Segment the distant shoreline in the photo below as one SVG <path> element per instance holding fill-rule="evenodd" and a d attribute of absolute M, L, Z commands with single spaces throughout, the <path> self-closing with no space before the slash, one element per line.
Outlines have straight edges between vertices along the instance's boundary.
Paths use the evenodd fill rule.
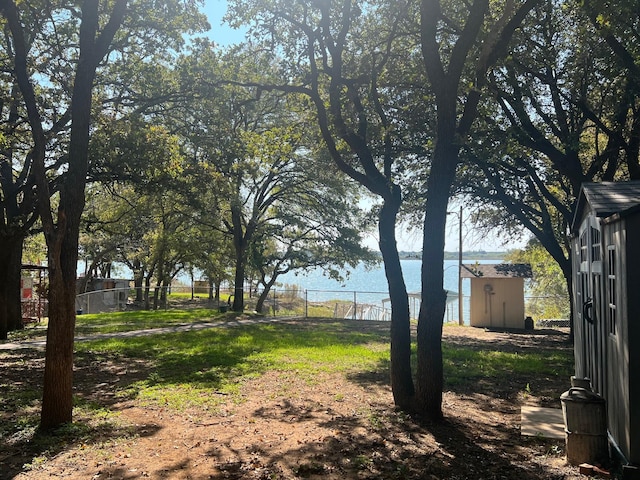
<path fill-rule="evenodd" d="M 463 252 L 462 256 L 463 260 L 498 260 L 502 261 L 508 252 L 497 252 L 475 251 L 470 251 L 468 252 Z M 421 260 L 422 256 L 421 252 L 399 252 L 400 259 L 405 260 Z M 458 252 L 444 252 L 444 260 L 458 260 L 459 256 Z"/>

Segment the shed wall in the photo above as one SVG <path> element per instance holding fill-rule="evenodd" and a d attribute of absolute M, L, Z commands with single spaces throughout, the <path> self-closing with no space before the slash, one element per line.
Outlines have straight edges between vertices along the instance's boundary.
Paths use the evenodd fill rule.
<path fill-rule="evenodd" d="M 629 462 L 640 465 L 640 381 L 640 349 L 633 347 L 640 342 L 640 247 L 640 215 L 633 215 L 608 223 L 602 223 L 587 209 L 580 225 L 579 234 L 572 242 L 572 260 L 574 271 L 574 331 L 576 375 L 590 377 L 595 391 L 601 394 L 607 401 L 609 433 Z M 580 234 L 596 226 L 601 231 L 600 252 L 595 258 L 591 242 L 592 236 L 589 230 L 587 249 L 580 254 Z M 587 313 L 592 321 L 588 321 L 584 303 L 590 301 L 594 303 Z"/>
<path fill-rule="evenodd" d="M 630 419 L 629 400 L 629 366 L 626 353 L 628 342 L 628 316 L 624 313 L 628 311 L 628 297 L 625 293 L 626 285 L 628 279 L 627 270 L 624 266 L 628 265 L 627 252 L 625 245 L 625 222 L 621 221 L 603 225 L 603 245 L 607 255 L 605 270 L 607 281 L 605 285 L 605 296 L 607 300 L 602 320 L 606 325 L 606 391 L 600 393 L 607 399 L 608 421 L 608 428 L 611 435 L 625 455 L 629 455 L 630 438 L 628 428 Z M 611 304 L 615 305 L 615 314 L 612 313 Z"/>
<path fill-rule="evenodd" d="M 471 278 L 470 309 L 470 325 L 477 327 L 510 328 L 524 328 L 525 311 L 524 306 L 524 278 Z"/>
<path fill-rule="evenodd" d="M 627 428 L 629 443 L 628 460 L 632 463 L 640 465 L 640 297 L 640 213 L 627 217 L 626 241 L 626 287 L 623 293 L 627 301 L 627 337 L 622 354 L 628 359 L 628 374 L 627 378 L 629 389 L 627 408 L 629 409 L 629 421 Z"/>

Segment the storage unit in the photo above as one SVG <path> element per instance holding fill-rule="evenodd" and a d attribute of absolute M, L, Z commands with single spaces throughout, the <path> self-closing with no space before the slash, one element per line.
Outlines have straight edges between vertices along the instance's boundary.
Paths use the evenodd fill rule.
<path fill-rule="evenodd" d="M 470 301 L 470 326 L 513 329 L 525 329 L 524 284 L 525 278 L 531 278 L 532 274 L 530 264 L 512 264 L 502 263 L 500 264 L 463 264 L 461 270 L 462 278 L 471 278 Z"/>
<path fill-rule="evenodd" d="M 640 203 L 640 181 L 622 182 L 584 183 L 581 189 L 572 226 L 571 251 L 573 274 L 575 361 L 576 377 L 589 377 L 594 390 L 607 401 L 607 424 L 614 451 L 622 455 L 629 464 L 625 469 L 625 478 L 639 478 L 637 467 L 640 463 L 640 349 L 638 345 L 640 337 Z"/>

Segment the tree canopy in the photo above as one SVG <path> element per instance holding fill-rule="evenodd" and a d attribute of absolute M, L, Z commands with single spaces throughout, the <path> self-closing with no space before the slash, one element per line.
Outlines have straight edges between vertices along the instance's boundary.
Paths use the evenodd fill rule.
<path fill-rule="evenodd" d="M 196 3 L 84 0 L 77 4 L 0 0 L 3 27 L 0 112 L 0 339 L 20 323 L 17 293 L 23 244 L 32 233 L 45 234 L 51 296 L 42 426 L 50 428 L 71 419 L 72 361 L 78 251 L 94 264 L 89 273 L 116 259 L 130 266 L 140 289 L 154 285 L 167 287 L 178 271 L 200 269 L 214 286 L 233 278 L 233 310 L 243 311 L 246 280 L 256 278 L 265 296 L 284 272 L 318 266 L 334 277 L 346 266 L 374 260 L 361 241 L 374 213 L 391 301 L 391 381 L 395 404 L 437 420 L 442 417 L 443 372 L 441 338 L 446 296 L 443 286 L 445 224 L 452 194 L 474 205 L 477 225 L 513 236 L 527 230 L 538 240 L 524 254 L 537 258 L 542 247 L 558 265 L 571 295 L 567 228 L 573 217 L 577 195 L 582 182 L 636 178 L 640 175 L 639 57 L 635 5 L 624 1 L 614 17 L 606 2 L 476 1 L 471 2 L 356 0 L 324 1 L 230 0 L 227 21 L 250 27 L 247 43 L 225 48 L 196 33 L 208 27 Z M 416 376 L 412 370 L 408 298 L 397 247 L 396 226 L 404 213 L 423 229 L 422 300 L 418 323 Z"/>

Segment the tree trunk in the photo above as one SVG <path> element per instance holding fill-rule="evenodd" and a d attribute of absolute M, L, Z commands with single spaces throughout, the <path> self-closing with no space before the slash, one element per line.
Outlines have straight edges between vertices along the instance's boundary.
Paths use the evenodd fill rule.
<path fill-rule="evenodd" d="M 77 232 L 74 236 L 73 229 L 62 246 L 58 249 L 48 247 L 53 251 L 49 253 L 49 321 L 47 333 L 43 395 L 40 428 L 46 430 L 59 426 L 72 420 L 73 400 L 73 357 L 74 335 L 76 315 L 75 311 L 77 248 Z"/>
<path fill-rule="evenodd" d="M 236 256 L 236 264 L 234 282 L 234 288 L 232 310 L 236 312 L 242 312 L 244 309 L 244 277 L 245 273 L 244 256 L 240 251 Z"/>
<path fill-rule="evenodd" d="M 153 310 L 158 310 L 160 299 L 159 292 L 160 294 L 161 287 L 161 283 L 157 281 L 154 291 L 153 300 L 154 298 L 153 305 Z"/>
<path fill-rule="evenodd" d="M 256 303 L 256 312 L 263 313 L 264 304 L 271 290 L 275 284 L 278 277 L 278 275 L 273 275 L 269 281 L 267 282 L 264 281 L 264 276 L 262 277 L 261 282 L 264 288 L 262 292 L 259 295 L 258 299 Z"/>
<path fill-rule="evenodd" d="M 401 202 L 399 188 L 396 188 L 394 198 L 385 201 L 379 215 L 379 245 L 383 260 L 386 278 L 388 283 L 391 307 L 391 319 L 390 328 L 391 346 L 390 355 L 391 359 L 390 372 L 390 379 L 395 405 L 403 409 L 410 409 L 415 392 L 411 369 L 411 344 L 410 317 L 408 296 L 400 262 L 395 235 L 396 219 Z"/>
<path fill-rule="evenodd" d="M 21 295 L 20 289 L 21 273 L 21 265 L 22 251 L 24 238 L 21 236 L 0 236 L 0 340 L 6 340 L 8 332 L 22 328 Z"/>
<path fill-rule="evenodd" d="M 274 283 L 268 282 L 272 284 L 268 287 L 265 287 L 263 291 L 260 294 L 257 300 L 256 305 L 256 312 L 261 313 L 263 313 L 264 304 L 266 300 L 268 297 L 271 287 Z"/>
<path fill-rule="evenodd" d="M 236 312 L 242 312 L 244 309 L 244 291 L 245 267 L 248 243 L 251 241 L 252 231 L 248 224 L 246 230 L 243 235 L 243 226 L 241 209 L 237 204 L 233 203 L 231 207 L 231 213 L 233 232 L 233 244 L 235 252 L 235 267 L 234 288 L 232 310 Z"/>
<path fill-rule="evenodd" d="M 214 291 L 214 301 L 220 302 L 220 288 L 221 282 L 215 282 Z"/>
<path fill-rule="evenodd" d="M 150 292 L 151 278 L 151 274 L 149 274 L 145 277 L 144 284 L 144 309 L 146 310 L 150 310 Z"/>
<path fill-rule="evenodd" d="M 160 305 L 165 309 L 167 308 L 168 296 L 169 291 L 171 284 L 171 279 L 165 279 L 162 283 L 161 287 L 160 296 Z"/>
<path fill-rule="evenodd" d="M 441 338 L 446 304 L 446 292 L 443 287 L 443 272 L 446 216 L 451 186 L 455 178 L 458 150 L 453 141 L 453 135 L 448 136 L 442 135 L 436 144 L 432 162 L 432 169 L 428 180 L 427 209 L 425 216 L 423 235 L 422 300 L 418 321 L 417 348 L 416 409 L 433 421 L 442 419 L 442 394 L 444 382 Z"/>
<path fill-rule="evenodd" d="M 47 430 L 72 420 L 72 383 L 75 316 L 76 275 L 80 218 L 84 208 L 88 158 L 89 131 L 91 116 L 93 83 L 97 66 L 106 54 L 113 38 L 120 26 L 127 8 L 126 0 L 117 0 L 113 5 L 112 15 L 97 39 L 99 24 L 99 0 L 84 0 L 81 6 L 81 20 L 78 33 L 79 54 L 73 82 L 70 107 L 70 131 L 67 167 L 60 180 L 59 202 L 55 221 L 52 214 L 50 182 L 45 166 L 46 142 L 39 106 L 27 67 L 29 61 L 25 35 L 16 4 L 12 1 L 4 2 L 2 11 L 12 35 L 14 51 L 14 75 L 21 91 L 31 130 L 33 145 L 31 153 L 33 173 L 37 187 L 38 208 L 48 249 L 49 289 L 49 323 L 47 333 L 43 395 L 40 427 Z"/>
<path fill-rule="evenodd" d="M 135 303 L 142 303 L 143 299 L 143 289 L 144 275 L 144 271 L 141 267 L 140 260 L 135 260 L 133 264 L 134 283 L 135 295 Z"/>

